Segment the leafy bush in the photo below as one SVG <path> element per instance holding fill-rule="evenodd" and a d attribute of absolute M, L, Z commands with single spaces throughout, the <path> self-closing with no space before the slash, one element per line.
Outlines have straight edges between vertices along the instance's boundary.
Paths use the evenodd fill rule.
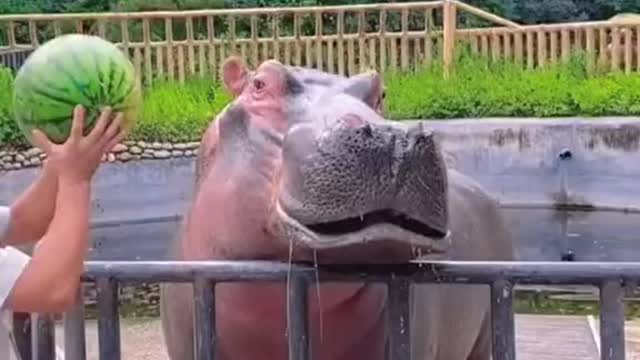
<path fill-rule="evenodd" d="M 196 140 L 207 125 L 223 107 L 227 105 L 231 97 L 215 83 L 209 79 L 193 78 L 183 85 L 168 81 L 157 82 L 145 92 L 143 109 L 141 119 L 131 135 L 135 138 L 163 141 L 189 141 Z"/>
<path fill-rule="evenodd" d="M 189 10 L 198 9 L 206 9 L 223 8 L 225 5 L 225 0 L 121 0 L 117 1 L 112 1 L 112 10 L 132 12 L 133 11 L 155 11 L 159 10 L 166 11 Z"/>
<path fill-rule="evenodd" d="M 550 65 L 542 69 L 529 71 L 514 62 L 504 61 L 492 63 L 482 58 L 464 56 L 458 57 L 454 74 L 447 80 L 443 79 L 441 64 L 437 63 L 412 74 L 397 72 L 389 72 L 384 76 L 387 89 L 387 111 L 389 117 L 395 119 L 418 118 L 459 118 L 499 116 L 514 117 L 600 116 L 605 115 L 640 115 L 640 74 L 635 73 L 628 75 L 617 73 L 588 75 L 585 58 L 576 53 L 567 64 Z"/>
<path fill-rule="evenodd" d="M 13 75 L 11 69 L 0 67 L 0 144 L 10 143 L 14 144 L 22 142 L 22 137 L 16 124 L 12 119 L 13 113 L 12 109 L 13 87 Z"/>
<path fill-rule="evenodd" d="M 626 115 L 640 115 L 640 72 L 627 75 L 620 73 L 597 73 L 588 76 L 584 59 L 577 54 L 566 64 L 560 64 L 530 71 L 512 62 L 491 62 L 483 58 L 460 55 L 457 59 L 455 71 L 447 81 L 442 77 L 442 64 L 436 63 L 409 73 L 387 71 L 384 75 L 387 90 L 386 113 L 388 118 L 397 120 L 410 119 L 430 119 L 477 118 L 498 116 L 509 117 L 536 117 Z M 219 84 L 208 78 L 192 78 L 184 84 L 167 81 L 155 81 L 153 86 L 145 90 L 142 114 L 130 138 L 149 141 L 197 141 L 206 127 L 231 99 Z M 4 144 L 19 144 L 24 141 L 11 118 L 11 73 L 4 69 L 0 74 L 0 141 Z"/>

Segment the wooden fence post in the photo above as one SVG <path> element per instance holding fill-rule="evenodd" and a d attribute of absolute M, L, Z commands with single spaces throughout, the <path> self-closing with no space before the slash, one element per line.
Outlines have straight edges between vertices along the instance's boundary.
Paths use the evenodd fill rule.
<path fill-rule="evenodd" d="M 443 55 L 444 77 L 448 78 L 452 70 L 454 64 L 455 48 L 455 39 L 457 16 L 455 3 L 449 0 L 445 0 L 443 7 Z"/>

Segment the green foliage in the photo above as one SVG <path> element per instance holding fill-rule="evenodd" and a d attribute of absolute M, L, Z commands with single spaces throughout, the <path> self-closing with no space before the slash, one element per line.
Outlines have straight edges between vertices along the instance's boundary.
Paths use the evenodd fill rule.
<path fill-rule="evenodd" d="M 132 133 L 133 138 L 163 141 L 192 141 L 198 139 L 208 124 L 221 109 L 230 102 L 230 95 L 224 91 L 214 82 L 209 79 L 192 78 L 184 85 L 168 81 L 155 82 L 153 87 L 147 90 L 144 97 L 144 106 L 141 119 Z"/>
<path fill-rule="evenodd" d="M 75 12 L 88 12 L 112 10 L 119 11 L 171 10 L 206 8 L 218 8 L 222 7 L 233 8 L 287 6 L 306 6 L 343 5 L 390 2 L 382 0 L 1 0 L 0 5 L 0 14 L 7 13 L 52 13 Z M 522 23 L 529 24 L 548 22 L 594 20 L 602 20 L 622 12 L 640 12 L 640 1 L 636 0 L 548 0 L 542 1 L 520 0 L 467 0 L 468 3 L 479 7 L 483 9 Z M 394 2 L 405 2 L 411 0 L 397 0 Z"/>
<path fill-rule="evenodd" d="M 313 6 L 318 5 L 319 1 L 315 0 L 234 0 L 226 0 L 227 7 L 234 8 L 241 8 L 264 7 L 281 7 L 304 6 Z"/>
<path fill-rule="evenodd" d="M 22 141 L 22 137 L 16 124 L 13 120 L 12 104 L 13 94 L 13 75 L 10 69 L 4 68 L 0 66 L 0 140 L 0 144 L 9 143 L 17 143 Z"/>
<path fill-rule="evenodd" d="M 112 3 L 116 3 L 112 7 L 113 10 L 130 12 L 141 11 L 155 11 L 159 10 L 170 11 L 182 10 L 203 9 L 205 8 L 210 9 L 221 8 L 225 7 L 225 0 L 121 0 L 117 1 L 111 0 Z"/>
<path fill-rule="evenodd" d="M 77 12 L 88 12 L 105 11 L 109 9 L 114 0 L 10 0 L 6 1 L 0 2 L 0 14 L 11 13 L 54 13 Z"/>
<path fill-rule="evenodd" d="M 625 12 L 640 12 L 640 1 L 634 0 L 551 0 L 539 1 L 517 0 L 466 0 L 471 4 L 518 22 L 525 24 L 564 22 L 598 20 L 604 20 L 609 18 L 618 13 Z"/>
<path fill-rule="evenodd" d="M 509 117 L 529 117 L 593 116 L 614 115 L 640 115 L 640 74 L 625 75 L 620 73 L 587 75 L 585 58 L 575 54 L 567 64 L 559 64 L 532 71 L 525 70 L 514 62 L 491 62 L 481 58 L 462 56 L 457 59 L 456 68 L 450 79 L 446 80 L 442 77 L 441 64 L 437 63 L 420 71 L 413 75 L 389 72 L 384 76 L 387 89 L 387 108 L 388 116 L 395 119 L 418 118 L 456 118 L 500 116 Z"/>
<path fill-rule="evenodd" d="M 410 73 L 387 71 L 383 74 L 387 90 L 386 105 L 386 116 L 393 120 L 414 119 L 435 119 L 500 117 L 541 117 L 627 115 L 640 116 L 640 72 L 627 75 L 620 73 L 597 73 L 588 76 L 585 59 L 579 55 L 574 55 L 569 62 L 536 70 L 527 70 L 522 66 L 509 61 L 493 62 L 487 59 L 460 54 L 457 59 L 455 71 L 448 80 L 443 79 L 441 63 L 436 62 Z M 207 126 L 232 98 L 211 78 L 191 78 L 184 84 L 167 81 L 155 81 L 152 87 L 145 90 L 142 114 L 131 135 L 133 139 L 149 141 L 197 141 Z M 3 144 L 21 144 L 23 140 L 11 118 L 11 74 L 5 70 L 0 72 L 0 139 Z"/>

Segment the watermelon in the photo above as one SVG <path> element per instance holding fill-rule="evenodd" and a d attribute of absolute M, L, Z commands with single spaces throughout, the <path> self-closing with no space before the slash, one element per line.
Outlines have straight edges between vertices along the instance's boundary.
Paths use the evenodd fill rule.
<path fill-rule="evenodd" d="M 44 132 L 52 142 L 59 144 L 65 142 L 70 133 L 74 109 L 77 104 L 85 106 L 84 134 L 88 134 L 95 124 L 104 106 L 111 106 L 114 112 L 124 112 L 123 127 L 129 130 L 137 118 L 142 100 L 141 90 L 135 78 L 135 71 L 132 63 L 117 46 L 97 36 L 78 34 L 69 34 L 54 38 L 36 49 L 27 59 L 16 75 L 14 87 L 14 118 L 18 126 L 29 142 L 32 142 L 31 135 L 33 129 L 37 128 Z"/>

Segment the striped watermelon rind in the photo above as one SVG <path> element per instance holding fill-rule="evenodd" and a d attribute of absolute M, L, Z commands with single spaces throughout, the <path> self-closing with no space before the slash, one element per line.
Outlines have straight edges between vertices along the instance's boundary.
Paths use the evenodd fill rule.
<path fill-rule="evenodd" d="M 97 36 L 78 34 L 69 34 L 52 39 L 38 48 L 31 54 L 16 75 L 14 87 L 14 118 L 18 126 L 28 141 L 32 142 L 31 135 L 33 128 L 41 129 L 52 142 L 61 144 L 69 137 L 74 107 L 79 104 L 84 106 L 86 110 L 84 132 L 88 134 L 105 106 L 111 106 L 114 112 L 123 112 L 124 118 L 123 127 L 129 130 L 137 120 L 142 102 L 142 93 L 135 77 L 135 70 L 132 63 L 117 46 Z"/>

